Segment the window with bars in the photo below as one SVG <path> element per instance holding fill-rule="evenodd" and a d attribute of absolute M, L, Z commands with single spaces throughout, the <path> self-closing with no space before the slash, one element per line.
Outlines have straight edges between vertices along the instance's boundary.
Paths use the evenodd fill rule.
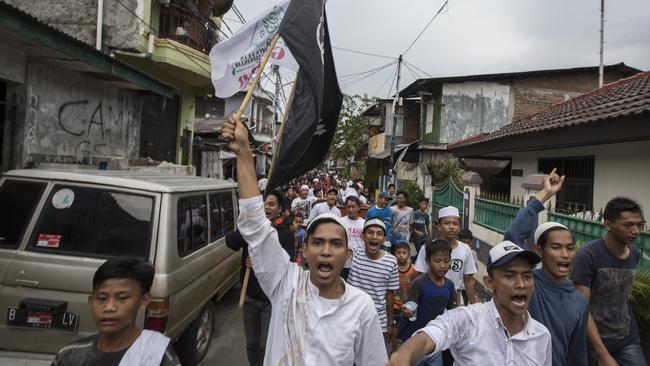
<path fill-rule="evenodd" d="M 599 210 L 601 208 L 593 208 L 593 201 L 594 171 L 594 156 L 585 156 L 583 157 L 572 157 L 542 158 L 538 159 L 538 171 L 542 173 L 547 174 L 551 172 L 553 168 L 557 168 L 557 172 L 561 175 L 567 176 L 562 189 L 557 196 L 556 210 L 578 212 Z"/>

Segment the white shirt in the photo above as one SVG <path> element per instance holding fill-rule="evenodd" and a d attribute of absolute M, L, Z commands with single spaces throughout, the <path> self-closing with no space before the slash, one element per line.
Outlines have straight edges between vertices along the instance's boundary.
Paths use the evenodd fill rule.
<path fill-rule="evenodd" d="M 308 221 L 312 220 L 318 216 L 325 213 L 330 213 L 335 215 L 339 217 L 341 216 L 341 213 L 339 209 L 334 205 L 330 208 L 327 202 L 322 202 L 313 206 L 310 213 L 309 219 Z"/>
<path fill-rule="evenodd" d="M 359 248 L 363 248 L 365 245 L 363 233 L 363 228 L 365 223 L 364 219 L 359 217 L 355 220 L 350 219 L 348 216 L 342 217 L 342 220 L 348 233 L 348 246 L 352 249 Z"/>
<path fill-rule="evenodd" d="M 281 248 L 276 231 L 265 217 L 262 196 L 257 196 L 252 198 L 239 200 L 239 209 L 238 227 L 243 238 L 248 243 L 254 271 L 261 287 L 271 301 L 272 309 L 264 361 L 264 366 L 293 365 L 353 365 L 365 366 L 386 365 L 388 359 L 378 316 L 373 302 L 369 295 L 352 286 L 345 284 L 345 293 L 338 299 L 327 299 L 319 296 L 319 289 L 311 283 L 309 272 L 289 261 L 289 255 Z"/>
<path fill-rule="evenodd" d="M 454 359 L 454 365 L 459 366 L 471 365 L 536 366 L 552 366 L 552 346 L 550 333 L 546 327 L 526 314 L 524 329 L 519 333 L 509 336 L 493 301 L 461 307 L 447 311 L 430 322 L 423 328 L 418 331 L 424 333 L 432 339 L 435 345 L 434 354 L 450 348 Z"/>
<path fill-rule="evenodd" d="M 446 274 L 445 277 L 451 280 L 457 290 L 465 290 L 464 279 L 464 275 L 469 274 L 475 274 L 477 270 L 471 248 L 463 242 L 457 241 L 457 247 L 452 250 L 450 268 Z M 425 246 L 421 246 L 415 265 L 416 271 L 423 273 L 427 273 L 429 271 L 429 267 L 426 258 Z"/>

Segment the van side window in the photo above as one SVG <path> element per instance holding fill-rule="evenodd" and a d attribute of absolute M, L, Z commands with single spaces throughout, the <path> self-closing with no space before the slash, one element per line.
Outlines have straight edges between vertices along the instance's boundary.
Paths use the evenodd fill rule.
<path fill-rule="evenodd" d="M 177 205 L 177 236 L 178 252 L 181 257 L 185 256 L 208 244 L 207 205 L 206 195 L 196 195 L 198 196 L 184 197 L 179 199 Z"/>
<path fill-rule="evenodd" d="M 28 245 L 29 251 L 45 252 L 60 255 L 66 255 L 105 258 L 116 256 L 128 256 L 149 259 L 151 245 L 154 198 L 150 196 L 92 187 L 56 184 L 52 189 L 35 226 Z"/>
<path fill-rule="evenodd" d="M 229 231 L 234 230 L 234 212 L 232 196 L 232 191 L 217 193 L 210 193 L 210 205 L 211 217 L 210 226 L 210 242 L 213 242 L 221 238 Z"/>
<path fill-rule="evenodd" d="M 23 181 L 11 180 L 6 180 L 0 188 L 0 248 L 15 248 L 19 245 L 20 239 L 29 222 L 46 186 L 45 183 Z"/>

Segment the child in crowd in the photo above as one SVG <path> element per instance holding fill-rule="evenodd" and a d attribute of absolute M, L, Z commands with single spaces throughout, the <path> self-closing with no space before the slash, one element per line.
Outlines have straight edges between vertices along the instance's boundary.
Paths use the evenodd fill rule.
<path fill-rule="evenodd" d="M 414 211 L 413 236 L 413 241 L 415 245 L 416 251 L 417 253 L 426 242 L 431 236 L 429 228 L 430 224 L 430 216 L 428 212 L 429 199 L 424 197 L 420 199 L 418 209 Z"/>
<path fill-rule="evenodd" d="M 88 300 L 98 332 L 98 333 L 78 340 L 60 350 L 52 364 L 53 366 L 76 365 L 116 365 L 169 366 L 181 365 L 170 343 L 170 339 L 159 332 L 139 329 L 136 323 L 138 312 L 145 309 L 149 303 L 151 296 L 149 292 L 154 278 L 154 268 L 148 261 L 134 258 L 112 258 L 101 265 L 95 273 L 92 281 L 93 291 Z"/>
<path fill-rule="evenodd" d="M 548 366 L 552 365 L 552 354 L 551 335 L 546 327 L 532 318 L 527 311 L 534 290 L 533 267 L 540 262 L 540 257 L 533 252 L 524 250 L 512 242 L 505 241 L 496 245 L 490 250 L 487 265 L 487 274 L 484 278 L 484 284 L 493 294 L 492 301 L 461 307 L 447 311 L 419 330 L 395 352 L 391 355 L 390 366 L 407 366 L 419 361 L 427 355 L 434 356 L 443 350 L 450 349 L 457 365 L 509 365 Z M 411 291 L 415 291 L 415 282 Z"/>
<path fill-rule="evenodd" d="M 409 290 L 408 300 L 418 304 L 415 320 L 406 322 L 399 335 L 402 340 L 410 338 L 415 331 L 424 327 L 432 320 L 443 313 L 447 309 L 453 309 L 456 305 L 456 294 L 453 282 L 445 277 L 450 266 L 452 249 L 447 241 L 443 239 L 437 239 L 432 242 L 427 242 L 425 249 L 430 272 L 418 276 L 413 282 Z M 442 366 L 442 353 L 436 353 L 435 355 L 420 361 L 417 365 L 436 366 Z M 403 317 L 408 318 L 414 315 L 407 307 L 403 306 Z"/>
<path fill-rule="evenodd" d="M 293 222 L 290 226 L 290 228 L 294 234 L 295 241 L 296 255 L 296 262 L 300 267 L 306 264 L 305 260 L 304 262 L 303 252 L 305 241 L 305 230 L 303 226 L 303 218 L 299 215 L 293 216 Z"/>
<path fill-rule="evenodd" d="M 396 330 L 401 330 L 404 324 L 403 319 L 401 315 L 402 307 L 407 301 L 410 286 L 413 281 L 418 275 L 414 265 L 411 263 L 410 256 L 410 247 L 408 243 L 399 243 L 394 250 L 394 254 L 397 259 L 397 262 L 399 274 L 399 288 L 395 295 L 393 309 L 394 317 L 396 324 Z"/>
<path fill-rule="evenodd" d="M 471 247 L 471 245 L 474 240 L 473 233 L 468 229 L 461 229 L 458 235 L 458 241 L 468 245 L 470 247 L 476 268 L 478 268 L 478 262 L 479 264 L 478 256 L 477 252 Z"/>

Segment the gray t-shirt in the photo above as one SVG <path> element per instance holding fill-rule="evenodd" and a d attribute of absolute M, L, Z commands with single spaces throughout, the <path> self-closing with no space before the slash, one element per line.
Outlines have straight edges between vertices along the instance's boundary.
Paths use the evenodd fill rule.
<path fill-rule="evenodd" d="M 574 283 L 590 288 L 589 310 L 596 323 L 602 340 L 610 353 L 618 351 L 628 345 L 641 342 L 632 309 L 628 302 L 629 295 L 632 290 L 635 272 L 640 259 L 640 251 L 633 245 L 629 245 L 630 253 L 627 259 L 622 260 L 613 255 L 606 247 L 604 240 L 599 239 L 586 244 L 578 250 L 571 278 Z"/>
<path fill-rule="evenodd" d="M 56 356 L 51 366 L 76 366 L 81 365 L 104 366 L 118 366 L 124 355 L 129 348 L 124 349 L 116 352 L 103 352 L 98 349 L 96 345 L 97 341 L 97 334 L 80 339 L 62 348 Z M 173 349 L 170 342 L 167 348 L 159 366 L 181 366 L 180 362 Z"/>

